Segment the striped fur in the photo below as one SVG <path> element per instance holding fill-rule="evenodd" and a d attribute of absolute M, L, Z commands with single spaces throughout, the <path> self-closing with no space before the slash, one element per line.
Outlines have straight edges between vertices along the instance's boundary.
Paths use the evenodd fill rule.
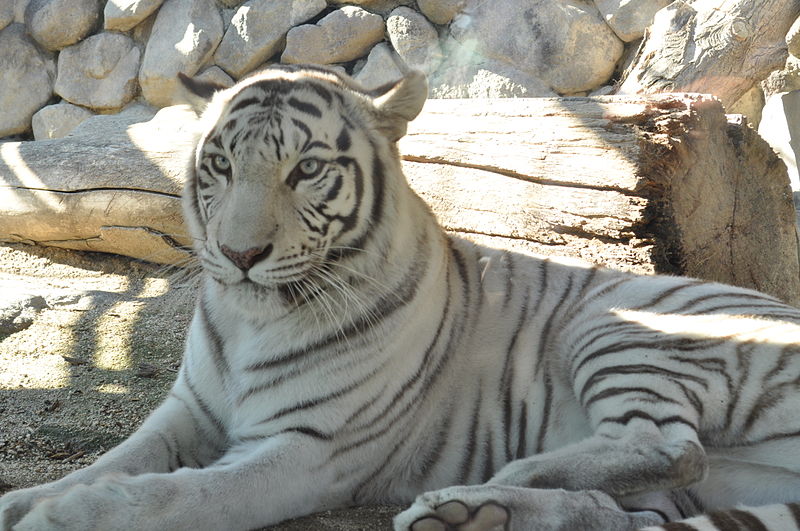
<path fill-rule="evenodd" d="M 682 278 L 647 277 L 482 247 L 443 233 L 429 210 L 404 181 L 395 144 L 423 104 L 427 86 L 418 73 L 370 94 L 343 77 L 320 68 L 274 67 L 200 101 L 202 127 L 184 196 L 185 212 L 205 274 L 187 341 L 184 363 L 170 395 L 133 436 L 89 467 L 54 483 L 8 494 L 0 500 L 0 529 L 250 529 L 320 510 L 357 504 L 414 502 L 394 520 L 397 530 L 550 529 L 800 529 L 800 354 L 800 311 L 754 291 Z"/>

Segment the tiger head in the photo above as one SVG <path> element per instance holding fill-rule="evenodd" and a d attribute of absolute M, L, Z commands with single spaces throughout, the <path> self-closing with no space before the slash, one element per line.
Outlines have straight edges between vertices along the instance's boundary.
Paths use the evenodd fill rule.
<path fill-rule="evenodd" d="M 301 281 L 326 264 L 363 249 L 389 209 L 395 208 L 392 200 L 406 183 L 395 182 L 401 176 L 395 142 L 405 134 L 407 123 L 419 114 L 428 93 L 424 75 L 413 71 L 398 82 L 367 92 L 350 79 L 326 68 L 278 65 L 259 72 L 226 89 L 180 76 L 189 100 L 199 115 L 200 132 L 183 195 L 184 216 L 196 242 L 195 251 L 205 270 L 223 289 L 244 296 L 278 290 Z"/>

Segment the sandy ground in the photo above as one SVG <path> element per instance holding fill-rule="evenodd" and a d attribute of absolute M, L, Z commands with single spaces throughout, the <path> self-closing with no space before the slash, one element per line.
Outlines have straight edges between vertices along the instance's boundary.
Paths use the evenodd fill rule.
<path fill-rule="evenodd" d="M 193 281 L 186 274 L 129 259 L 96 253 L 84 253 L 22 245 L 0 246 L 0 306 L 25 294 L 40 295 L 48 305 L 36 314 L 30 327 L 0 337 L 0 493 L 56 479 L 77 468 L 86 466 L 133 431 L 168 391 L 180 363 L 184 333 L 191 317 L 194 295 Z M 290 522 L 274 528 L 286 531 L 366 530 L 387 529 L 397 508 L 381 507 L 332 512 Z"/>

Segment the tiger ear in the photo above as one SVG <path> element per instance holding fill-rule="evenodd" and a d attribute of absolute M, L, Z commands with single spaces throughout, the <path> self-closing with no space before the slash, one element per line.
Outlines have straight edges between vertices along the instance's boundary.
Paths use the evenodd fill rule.
<path fill-rule="evenodd" d="M 408 122 L 414 119 L 422 109 L 426 100 L 428 87 L 425 75 L 421 72 L 412 70 L 398 81 L 383 86 L 373 90 L 370 94 L 373 98 L 373 104 L 378 113 L 378 128 L 392 141 L 396 141 L 406 134 Z"/>
<path fill-rule="evenodd" d="M 189 77 L 180 71 L 177 76 L 180 82 L 177 95 L 178 99 L 183 101 L 192 107 L 198 115 L 204 111 L 214 94 L 226 88 L 222 85 L 208 81 L 203 81 Z"/>

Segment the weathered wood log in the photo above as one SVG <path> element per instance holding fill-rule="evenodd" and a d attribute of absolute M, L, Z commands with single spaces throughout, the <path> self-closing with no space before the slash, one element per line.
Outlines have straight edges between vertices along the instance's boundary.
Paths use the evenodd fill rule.
<path fill-rule="evenodd" d="M 740 121 L 728 121 L 717 99 L 695 95 L 664 95 L 652 97 L 617 97 L 514 100 L 430 101 L 399 146 L 410 183 L 435 210 L 445 228 L 479 241 L 551 255 L 566 255 L 627 270 L 684 274 L 756 288 L 800 304 L 800 268 L 792 202 L 785 167 L 762 139 Z M 124 134 L 92 138 L 81 135 L 56 141 L 0 145 L 0 238 L 10 241 L 28 241 L 70 248 L 114 252 L 165 263 L 183 260 L 189 241 L 180 222 L 178 194 L 192 134 L 192 117 L 176 109 L 163 110 L 153 121 L 129 127 Z"/>
<path fill-rule="evenodd" d="M 719 98 L 727 108 L 772 71 L 782 67 L 787 56 L 785 37 L 793 22 L 800 13 L 800 3 L 795 0 L 705 0 L 683 1 L 679 0 L 658 12 L 652 25 L 648 30 L 636 58 L 626 74 L 618 90 L 618 94 L 639 94 L 669 92 L 700 92 L 712 94 Z"/>

